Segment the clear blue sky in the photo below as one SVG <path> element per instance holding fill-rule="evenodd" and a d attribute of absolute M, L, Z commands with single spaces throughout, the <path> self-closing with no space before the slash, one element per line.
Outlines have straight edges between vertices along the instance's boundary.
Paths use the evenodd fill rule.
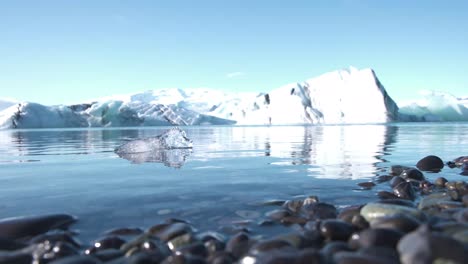
<path fill-rule="evenodd" d="M 144 90 L 174 87 L 186 88 L 203 87 L 240 91 L 267 91 L 291 82 L 302 81 L 320 74 L 352 65 L 361 68 L 373 68 L 391 96 L 398 101 L 417 97 L 417 90 L 430 89 L 446 91 L 458 96 L 468 96 L 468 1 L 348 0 L 287 1 L 279 0 L 258 1 L 252 0 L 190 0 L 144 1 L 92 0 L 86 1 L 46 0 L 14 1 L 0 0 L 0 97 L 9 97 L 48 104 L 68 103 L 115 94 L 130 93 Z"/>

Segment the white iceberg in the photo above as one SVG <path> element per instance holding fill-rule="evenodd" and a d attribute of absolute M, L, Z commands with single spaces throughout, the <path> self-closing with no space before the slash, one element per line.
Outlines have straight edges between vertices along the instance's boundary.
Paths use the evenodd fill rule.
<path fill-rule="evenodd" d="M 435 91 L 421 91 L 422 99 L 418 100 L 419 101 L 404 104 L 400 109 L 400 120 L 403 121 L 441 122 L 448 121 L 468 121 L 468 98 L 459 98 L 447 93 Z"/>
<path fill-rule="evenodd" d="M 26 102 L 0 101 L 0 128 L 42 128 L 75 127 L 95 127 L 191 125 L 253 125 L 322 124 L 354 124 L 385 123 L 395 121 L 468 121 L 468 98 L 458 98 L 444 93 L 428 92 L 424 94 L 424 100 L 405 105 L 400 109 L 387 92 L 372 69 L 359 69 L 352 68 L 330 72 L 303 82 L 290 84 L 264 93 L 230 93 L 206 88 L 194 89 L 180 89 L 176 88 L 155 90 L 126 95 L 115 95 L 80 104 L 72 105 L 45 106 L 35 103 Z"/>

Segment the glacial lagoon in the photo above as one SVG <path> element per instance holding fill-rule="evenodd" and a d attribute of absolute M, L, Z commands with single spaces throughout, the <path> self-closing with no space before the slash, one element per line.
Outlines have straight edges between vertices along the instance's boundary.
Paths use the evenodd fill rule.
<path fill-rule="evenodd" d="M 89 241 L 109 229 L 119 227 L 148 227 L 171 217 L 185 219 L 201 229 L 207 230 L 245 220 L 261 221 L 270 207 L 261 204 L 266 201 L 299 198 L 315 195 L 322 201 L 334 204 L 340 207 L 367 202 L 376 199 L 376 190 L 389 190 L 388 183 L 379 184 L 371 190 L 363 190 L 357 184 L 387 174 L 391 165 L 414 166 L 419 159 L 430 154 L 436 155 L 447 161 L 468 153 L 468 123 L 395 123 L 384 125 L 308 126 L 205 126 L 183 127 L 193 144 L 192 151 L 169 152 L 155 159 L 135 158 L 123 159 L 114 153 L 115 148 L 127 140 L 159 135 L 170 127 L 82 129 L 0 130 L 0 218 L 51 213 L 67 213 L 78 217 L 78 222 L 72 228 L 78 231 L 80 240 Z M 459 170 L 446 167 L 439 173 L 424 173 L 431 181 L 440 176 L 453 180 L 466 180 Z"/>

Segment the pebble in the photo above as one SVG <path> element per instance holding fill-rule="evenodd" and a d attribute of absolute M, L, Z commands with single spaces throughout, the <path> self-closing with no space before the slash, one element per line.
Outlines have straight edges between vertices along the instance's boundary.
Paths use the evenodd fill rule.
<path fill-rule="evenodd" d="M 419 220 L 423 220 L 426 218 L 423 212 L 416 209 L 405 206 L 389 204 L 379 203 L 369 203 L 362 208 L 360 213 L 368 222 L 372 222 L 374 220 L 378 218 L 401 214 L 407 214 L 412 216 Z"/>
<path fill-rule="evenodd" d="M 427 156 L 418 161 L 416 165 L 417 168 L 423 171 L 438 172 L 444 167 L 444 163 L 440 157 L 434 155 L 430 155 L 428 156 Z"/>

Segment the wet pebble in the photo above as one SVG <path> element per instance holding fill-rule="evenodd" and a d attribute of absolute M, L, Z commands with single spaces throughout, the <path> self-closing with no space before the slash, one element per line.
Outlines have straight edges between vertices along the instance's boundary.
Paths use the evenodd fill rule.
<path fill-rule="evenodd" d="M 338 213 L 338 212 L 335 206 L 331 204 L 321 202 L 317 202 L 317 203 L 304 204 L 301 209 L 301 212 L 309 219 L 333 219 L 337 217 Z"/>
<path fill-rule="evenodd" d="M 434 263 L 434 261 L 441 260 L 452 261 L 449 263 L 466 263 L 466 259 L 468 259 L 468 252 L 464 244 L 457 240 L 445 235 L 431 231 L 427 225 L 423 225 L 416 230 L 404 236 L 398 244 L 397 248 L 400 255 L 401 264 L 428 263 Z"/>
<path fill-rule="evenodd" d="M 371 222 L 376 219 L 381 217 L 385 217 L 393 215 L 404 214 L 408 214 L 420 220 L 424 220 L 426 218 L 424 214 L 420 211 L 416 209 L 405 206 L 389 204 L 379 203 L 369 203 L 361 209 L 361 214 L 367 221 Z"/>
<path fill-rule="evenodd" d="M 415 192 L 411 183 L 407 182 L 401 182 L 400 184 L 396 185 L 393 189 L 395 195 L 400 198 L 410 200 L 414 200 L 416 196 Z"/>
<path fill-rule="evenodd" d="M 322 221 L 320 227 L 320 231 L 323 237 L 324 237 L 328 240 L 338 240 L 347 241 L 351 235 L 354 231 L 354 229 L 352 225 L 348 223 L 341 220 L 329 219 Z"/>
<path fill-rule="evenodd" d="M 416 229 L 421 223 L 421 221 L 412 216 L 408 214 L 396 214 L 393 215 L 382 217 L 376 219 L 371 222 L 370 225 L 373 228 L 384 228 L 398 230 L 404 233 L 410 232 Z"/>
<path fill-rule="evenodd" d="M 13 239 L 28 238 L 41 234 L 45 233 L 51 230 L 60 229 L 67 229 L 70 225 L 76 221 L 76 218 L 70 215 L 64 214 L 53 214 L 51 215 L 30 216 L 24 217 L 19 217 L 4 219 L 0 220 L 0 237 L 9 239 Z"/>
<path fill-rule="evenodd" d="M 349 240 L 350 247 L 356 249 L 360 248 L 373 247 L 386 247 L 395 248 L 398 242 L 404 234 L 401 232 L 396 230 L 383 228 L 373 228 L 371 229 L 367 229 L 362 231 L 358 233 L 353 234 Z"/>
<path fill-rule="evenodd" d="M 424 171 L 438 172 L 444 167 L 444 163 L 440 157 L 434 155 L 430 155 L 423 158 L 417 162 L 416 167 L 421 170 Z"/>

